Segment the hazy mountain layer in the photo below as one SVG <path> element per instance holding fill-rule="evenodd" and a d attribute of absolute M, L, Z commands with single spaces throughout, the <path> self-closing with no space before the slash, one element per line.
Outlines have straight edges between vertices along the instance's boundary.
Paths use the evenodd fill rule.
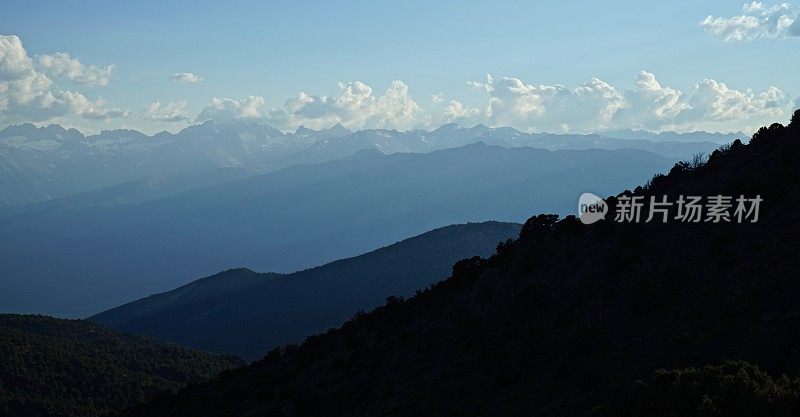
<path fill-rule="evenodd" d="M 65 197 L 21 205 L 0 206 L 0 219 L 28 212 L 42 212 L 47 211 L 70 210 L 95 206 L 106 206 L 132 204 L 171 196 L 195 189 L 222 184 L 254 176 L 252 171 L 240 168 L 222 168 L 190 174 L 157 175 L 130 181 L 91 191 L 81 192 Z"/>
<path fill-rule="evenodd" d="M 227 180 L 226 170 L 235 169 L 253 175 L 299 164 L 314 164 L 347 157 L 361 150 L 370 149 L 386 154 L 398 152 L 425 152 L 462 146 L 480 141 L 508 147 L 529 146 L 552 150 L 563 149 L 617 149 L 628 148 L 645 150 L 676 159 L 687 159 L 694 153 L 709 152 L 717 146 L 714 142 L 731 142 L 731 135 L 693 133 L 685 142 L 680 134 L 671 134 L 668 141 L 647 132 L 627 132 L 625 140 L 595 135 L 526 134 L 510 128 L 493 129 L 480 125 L 469 129 L 450 124 L 433 131 L 414 130 L 403 132 L 392 130 L 368 130 L 352 132 L 339 125 L 320 131 L 301 128 L 293 133 L 283 133 L 269 126 L 239 122 L 205 122 L 185 129 L 175 134 L 164 132 L 151 136 L 132 130 L 104 131 L 96 135 L 84 136 L 81 132 L 56 125 L 38 128 L 30 124 L 7 127 L 0 132 L 0 207 L 44 201 L 134 181 L 158 182 L 174 178 L 197 177 L 206 179 L 195 184 L 196 188 Z M 156 197 L 171 189 L 167 186 L 158 193 L 119 196 L 121 201 Z"/>
<path fill-rule="evenodd" d="M 563 213 L 574 212 L 579 194 L 588 191 L 604 194 L 634 185 L 669 167 L 673 161 L 647 152 L 632 150 L 549 151 L 529 148 L 506 148 L 478 144 L 424 154 L 363 152 L 348 159 L 316 165 L 291 167 L 280 171 L 138 204 L 54 207 L 4 218 L 0 228 L 0 311 L 45 313 L 83 317 L 158 292 L 167 291 L 199 277 L 236 267 L 275 272 L 291 272 L 363 253 L 444 225 L 491 220 L 521 222 L 530 212 L 543 211 Z"/>
<path fill-rule="evenodd" d="M 303 340 L 306 336 L 324 331 L 350 318 L 358 310 L 369 310 L 383 303 L 387 296 L 410 296 L 416 290 L 437 282 L 450 274 L 452 264 L 460 259 L 473 256 L 487 256 L 493 253 L 498 243 L 517 236 L 521 225 L 513 223 L 485 222 L 444 227 L 353 258 L 336 261 L 319 267 L 290 274 L 259 274 L 246 269 L 236 269 L 198 280 L 174 290 L 142 299 L 93 316 L 90 320 L 121 330 L 144 334 L 213 352 L 230 353 L 249 359 L 257 359 L 276 346 Z"/>

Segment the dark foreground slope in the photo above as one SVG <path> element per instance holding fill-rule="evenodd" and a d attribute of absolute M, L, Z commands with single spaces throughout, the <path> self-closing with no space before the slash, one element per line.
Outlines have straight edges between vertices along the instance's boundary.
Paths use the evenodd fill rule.
<path fill-rule="evenodd" d="M 241 360 L 233 357 L 221 357 L 142 337 L 118 333 L 85 321 L 73 320 L 61 320 L 43 316 L 13 315 L 0 315 L 0 416 L 17 417 L 38 416 L 91 417 L 147 400 L 160 391 L 177 389 L 189 383 L 208 379 L 222 371 L 242 364 Z"/>
<path fill-rule="evenodd" d="M 678 164 L 667 177 L 659 177 L 639 193 L 702 195 L 761 195 L 764 199 L 757 224 L 619 224 L 607 221 L 586 227 L 570 217 L 557 223 L 550 215 L 530 218 L 517 240 L 489 259 L 471 259 L 455 264 L 451 278 L 408 300 L 389 300 L 386 305 L 302 344 L 271 352 L 265 359 L 210 382 L 163 397 L 123 414 L 127 416 L 446 416 L 582 415 L 588 410 L 614 406 L 638 378 L 645 378 L 657 369 L 718 364 L 727 359 L 743 359 L 774 375 L 795 375 L 800 368 L 800 291 L 796 212 L 800 196 L 796 181 L 800 170 L 800 112 L 789 129 L 776 125 L 757 134 L 749 145 L 736 144 L 712 155 L 708 163 L 698 167 Z M 661 415 L 679 415 L 666 410 Z"/>
<path fill-rule="evenodd" d="M 359 310 L 369 310 L 381 304 L 388 295 L 409 296 L 416 290 L 447 277 L 453 263 L 465 257 L 491 255 L 498 243 L 517 236 L 522 225 L 515 223 L 486 222 L 449 226 L 431 231 L 356 257 L 337 261 L 318 267 L 290 274 L 257 273 L 247 269 L 236 269 L 198 280 L 174 290 L 142 299 L 93 316 L 90 320 L 121 330 L 144 334 L 213 352 L 236 354 L 247 359 L 258 359 L 275 346 L 301 341 L 307 336 L 341 324 Z"/>

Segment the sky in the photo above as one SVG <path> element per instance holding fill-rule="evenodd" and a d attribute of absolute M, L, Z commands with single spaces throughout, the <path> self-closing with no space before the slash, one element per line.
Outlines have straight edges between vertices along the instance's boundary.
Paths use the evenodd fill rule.
<path fill-rule="evenodd" d="M 587 133 L 626 128 L 656 131 L 749 131 L 773 122 L 787 122 L 793 109 L 800 106 L 800 3 L 721 1 L 510 1 L 474 2 L 453 1 L 351 2 L 209 2 L 4 1 L 0 15 L 0 127 L 25 122 L 40 124 L 58 123 L 92 133 L 105 129 L 132 128 L 151 134 L 163 130 L 174 131 L 205 120 L 243 120 L 269 124 L 287 132 L 301 125 L 319 130 L 340 123 L 349 128 L 432 129 L 446 123 L 514 127 L 526 131 Z"/>

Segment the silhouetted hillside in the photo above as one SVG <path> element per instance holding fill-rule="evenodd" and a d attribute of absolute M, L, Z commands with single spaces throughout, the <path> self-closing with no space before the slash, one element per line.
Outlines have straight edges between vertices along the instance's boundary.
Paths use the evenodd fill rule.
<path fill-rule="evenodd" d="M 517 240 L 500 248 L 490 259 L 471 258 L 454 264 L 452 277 L 408 300 L 389 299 L 385 305 L 321 336 L 309 337 L 304 344 L 275 350 L 260 361 L 215 380 L 168 395 L 123 413 L 128 416 L 393 416 L 454 415 L 465 416 L 578 415 L 624 403 L 636 379 L 646 378 L 658 369 L 676 369 L 717 364 L 729 359 L 745 360 L 774 375 L 795 375 L 800 369 L 800 291 L 796 212 L 800 198 L 796 178 L 800 177 L 800 111 L 788 128 L 776 124 L 757 133 L 747 146 L 738 142 L 711 155 L 708 163 L 679 164 L 669 173 L 634 191 L 639 195 L 760 195 L 763 199 L 758 223 L 659 223 L 625 224 L 607 220 L 587 227 L 572 217 L 557 222 L 556 216 L 540 215 L 527 220 Z M 773 408 L 757 398 L 742 405 L 754 415 L 768 415 Z M 698 389 L 713 399 L 716 381 L 709 377 Z M 788 384 L 781 381 L 774 402 L 794 395 L 785 395 Z M 628 415 L 646 415 L 647 409 L 630 408 Z M 661 415 L 681 415 L 679 405 Z"/>
<path fill-rule="evenodd" d="M 315 268 L 290 274 L 256 273 L 247 269 L 235 269 L 198 280 L 169 292 L 148 297 L 93 316 L 90 320 L 121 330 L 143 334 L 214 352 L 236 354 L 247 359 L 258 359 L 275 346 L 303 340 L 306 336 L 324 331 L 345 321 L 359 310 L 369 310 L 381 304 L 388 295 L 409 296 L 417 290 L 447 277 L 453 263 L 465 257 L 492 255 L 498 243 L 517 236 L 522 225 L 513 223 L 487 222 L 447 226 L 356 257 L 337 261 Z"/>
<path fill-rule="evenodd" d="M 6 417 L 50 416 L 67 417 L 88 417 L 95 416 L 149 399 L 159 391 L 177 389 L 189 383 L 202 381 L 216 375 L 221 371 L 240 365 L 242 361 L 234 357 L 220 357 L 143 337 L 119 333 L 85 321 L 56 319 L 44 316 L 12 315 L 2 314 L 0 318 L 0 416 Z"/>

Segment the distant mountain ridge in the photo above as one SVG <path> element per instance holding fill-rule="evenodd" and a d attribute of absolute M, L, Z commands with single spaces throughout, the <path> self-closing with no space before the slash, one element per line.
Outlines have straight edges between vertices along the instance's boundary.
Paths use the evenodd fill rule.
<path fill-rule="evenodd" d="M 674 134 L 666 142 L 660 135 L 658 141 L 642 140 L 649 132 L 629 132 L 624 139 L 597 135 L 563 135 L 521 132 L 511 128 L 489 128 L 482 125 L 466 128 L 453 124 L 444 125 L 432 131 L 418 130 L 403 131 L 376 129 L 353 132 L 340 125 L 318 131 L 302 127 L 293 132 L 284 133 L 268 125 L 240 122 L 207 122 L 183 128 L 179 133 L 162 132 L 149 136 L 134 130 L 109 130 L 87 136 L 75 129 L 66 129 L 58 125 L 40 127 L 30 124 L 9 126 L 0 132 L 0 206 L 18 205 L 54 199 L 154 176 L 159 178 L 194 174 L 224 169 L 238 169 L 254 175 L 298 164 L 314 164 L 347 157 L 361 150 L 374 149 L 386 154 L 398 152 L 426 152 L 462 146 L 481 141 L 488 144 L 509 147 L 528 146 L 551 150 L 566 149 L 639 149 L 678 159 L 685 159 L 694 153 L 710 152 L 721 142 L 730 142 L 730 135 L 712 134 L 681 140 L 682 134 Z"/>
<path fill-rule="evenodd" d="M 69 317 L 84 317 L 148 295 L 168 290 L 224 269 L 246 267 L 262 271 L 291 272 L 363 253 L 444 225 L 492 220 L 519 222 L 531 211 L 544 210 L 566 213 L 574 211 L 577 198 L 582 192 L 604 193 L 634 185 L 670 167 L 675 161 L 649 152 L 629 149 L 613 150 L 546 150 L 523 147 L 507 148 L 480 143 L 421 154 L 365 151 L 345 159 L 313 165 L 300 165 L 265 174 L 132 204 L 82 205 L 80 201 L 58 204 L 3 217 L 0 225 L 0 310 L 15 312 L 37 312 Z M 95 195 L 91 198 L 106 202 L 107 198 Z"/>
<path fill-rule="evenodd" d="M 707 141 L 722 144 L 728 144 L 737 139 L 742 140 L 750 135 L 743 132 L 717 133 L 698 131 L 679 133 L 671 131 L 666 131 L 657 133 L 641 130 L 623 129 L 621 130 L 613 130 L 601 132 L 603 135 L 620 139 L 643 140 L 648 140 L 656 142 L 700 142 Z"/>
<path fill-rule="evenodd" d="M 452 264 L 461 259 L 473 256 L 487 256 L 493 253 L 498 243 L 517 237 L 521 225 L 513 223 L 485 222 L 449 226 L 433 230 L 374 251 L 314 268 L 289 274 L 257 273 L 247 269 L 234 269 L 201 279 L 171 291 L 142 299 L 93 316 L 89 320 L 120 330 L 142 334 L 213 352 L 235 354 L 246 359 L 257 359 L 276 346 L 301 341 L 308 335 L 321 332 L 346 320 L 359 310 L 369 310 L 381 304 L 389 296 L 405 297 L 449 275 Z"/>

